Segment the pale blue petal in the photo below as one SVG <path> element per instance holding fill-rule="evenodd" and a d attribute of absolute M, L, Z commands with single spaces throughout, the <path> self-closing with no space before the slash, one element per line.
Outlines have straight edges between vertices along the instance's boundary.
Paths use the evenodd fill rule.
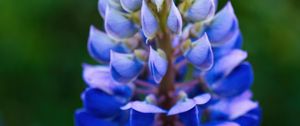
<path fill-rule="evenodd" d="M 109 35 L 113 38 L 118 40 L 123 39 L 125 39 L 133 36 L 138 30 L 136 24 L 131 20 L 126 17 L 125 14 L 117 10 L 110 7 L 107 7 L 105 19 L 105 29 L 108 34 Z"/>
<path fill-rule="evenodd" d="M 116 53 L 118 52 L 111 51 L 111 60 L 110 64 L 111 72 L 113 79 L 121 83 L 128 83 L 132 81 L 137 78 L 138 74 L 139 75 L 143 68 L 144 64 L 141 60 L 138 59 L 132 54 Z"/>
<path fill-rule="evenodd" d="M 172 1 L 172 5 L 170 11 L 167 21 L 168 28 L 174 33 L 180 34 L 182 30 L 182 18 L 180 13 L 174 2 L 175 1 Z"/>
<path fill-rule="evenodd" d="M 109 4 L 109 0 L 98 0 L 98 10 L 101 16 L 104 18 L 105 16 L 106 9 Z"/>
<path fill-rule="evenodd" d="M 189 61 L 198 68 L 202 70 L 202 71 L 206 71 L 210 69 L 212 67 L 213 63 L 213 54 L 211 46 L 206 34 L 204 34 L 201 38 L 194 42 L 193 42 L 191 47 L 184 52 L 184 55 L 187 59 Z"/>
<path fill-rule="evenodd" d="M 145 0 L 143 0 L 143 2 L 141 10 L 141 23 L 143 32 L 145 36 L 149 39 L 155 38 L 154 37 L 155 35 L 158 30 L 158 23 L 156 19 L 149 8 Z"/>
<path fill-rule="evenodd" d="M 187 100 L 177 102 L 177 104 L 176 104 L 169 110 L 168 115 L 174 115 L 185 112 L 190 110 L 196 106 L 195 101 L 191 99 L 185 99 Z"/>
<path fill-rule="evenodd" d="M 199 95 L 193 98 L 193 99 L 195 103 L 195 104 L 200 105 L 206 104 L 211 98 L 211 95 L 207 93 L 205 94 Z"/>
<path fill-rule="evenodd" d="M 143 0 L 120 0 L 121 6 L 122 4 L 123 9 L 129 12 L 133 12 L 137 10 L 141 7 L 142 3 Z"/>
<path fill-rule="evenodd" d="M 214 4 L 214 1 L 212 0 L 195 0 L 195 1 L 192 5 L 188 10 L 185 15 L 188 20 L 194 22 L 202 21 L 206 19 L 210 18 L 214 15 L 216 8 Z"/>
<path fill-rule="evenodd" d="M 223 9 L 216 15 L 211 23 L 206 30 L 206 32 L 213 46 L 221 45 L 229 39 L 230 39 L 233 34 L 234 36 L 235 31 L 238 30 L 238 22 L 236 16 L 235 16 L 233 8 L 230 1 L 229 1 Z"/>
<path fill-rule="evenodd" d="M 85 64 L 83 66 L 83 78 L 85 82 L 86 82 L 89 87 L 96 88 L 102 90 L 107 93 L 112 94 L 113 94 L 113 88 L 117 86 L 120 86 L 120 84 L 114 82 L 111 78 L 110 68 L 107 66 L 93 66 Z"/>
<path fill-rule="evenodd" d="M 257 102 L 252 101 L 248 91 L 247 91 L 236 97 L 224 99 L 221 100 L 215 104 L 211 106 L 210 107 L 210 111 L 211 109 L 212 113 L 219 112 L 220 114 L 220 112 L 226 115 L 227 115 L 228 119 L 233 120 L 238 118 L 242 116 L 252 110 L 258 107 L 259 107 Z"/>
<path fill-rule="evenodd" d="M 139 112 L 144 113 L 165 113 L 165 110 L 162 109 L 152 104 L 150 104 L 145 102 L 137 101 L 133 101 L 135 102 L 131 102 L 120 108 L 123 110 L 126 110 L 133 109 Z"/>
<path fill-rule="evenodd" d="M 101 62 L 109 62 L 110 60 L 110 50 L 113 50 L 119 52 L 127 52 L 128 49 L 127 48 L 123 43 L 119 42 L 117 42 L 109 38 L 106 34 L 101 31 L 97 29 L 93 26 L 91 26 L 90 29 L 89 37 L 88 42 L 88 49 L 89 53 L 93 59 L 94 58 L 96 61 Z"/>
<path fill-rule="evenodd" d="M 150 54 L 148 64 L 151 74 L 153 78 L 156 83 L 160 83 L 160 82 L 165 74 L 166 74 L 167 70 L 167 67 L 168 63 L 164 56 L 162 56 L 166 54 L 159 54 L 159 52 L 155 51 L 151 46 L 150 48 Z M 162 50 L 161 53 L 164 53 Z"/>

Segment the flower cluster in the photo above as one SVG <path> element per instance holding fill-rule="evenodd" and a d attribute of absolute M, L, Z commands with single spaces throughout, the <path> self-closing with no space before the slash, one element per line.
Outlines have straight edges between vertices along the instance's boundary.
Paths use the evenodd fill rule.
<path fill-rule="evenodd" d="M 88 50 L 91 57 L 102 65 L 83 64 L 83 78 L 87 85 L 86 89 L 82 94 L 83 108 L 75 111 L 75 125 L 80 126 L 183 126 L 260 126 L 261 112 L 258 103 L 252 100 L 252 95 L 250 88 L 253 82 L 253 71 L 250 63 L 246 61 L 247 53 L 241 49 L 242 37 L 237 19 L 230 0 L 221 10 L 217 11 L 218 0 L 184 0 L 180 1 L 172 0 L 99 0 L 98 7 L 100 14 L 104 20 L 105 32 L 99 30 L 91 25 L 88 42 Z"/>

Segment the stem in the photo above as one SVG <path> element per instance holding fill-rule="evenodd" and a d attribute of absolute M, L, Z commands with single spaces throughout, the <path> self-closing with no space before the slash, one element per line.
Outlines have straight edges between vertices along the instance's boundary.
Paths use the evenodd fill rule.
<path fill-rule="evenodd" d="M 158 92 L 159 97 L 164 100 L 159 101 L 159 105 L 163 108 L 166 109 L 170 109 L 174 104 L 174 98 L 172 98 L 172 95 L 175 89 L 174 84 L 175 76 L 175 72 L 173 64 L 173 51 L 174 51 L 172 47 L 171 42 L 172 39 L 166 24 L 167 24 L 167 20 L 172 1 L 170 0 L 165 0 L 162 6 L 162 8 L 161 12 L 159 12 L 160 23 L 161 33 L 158 34 L 158 40 L 157 44 L 159 48 L 160 48 L 166 53 L 168 64 L 167 72 L 160 84 Z M 171 116 L 161 115 L 160 117 L 162 121 L 162 126 L 175 126 L 176 118 L 175 116 Z"/>

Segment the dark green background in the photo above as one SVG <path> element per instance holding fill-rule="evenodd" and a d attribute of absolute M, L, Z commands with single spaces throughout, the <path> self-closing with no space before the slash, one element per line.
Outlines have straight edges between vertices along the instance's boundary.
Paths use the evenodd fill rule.
<path fill-rule="evenodd" d="M 81 63 L 86 62 L 93 63 L 86 50 L 86 42 L 90 23 L 100 27 L 102 21 L 97 11 L 97 0 L 0 0 L 0 117 L 0 126 L 73 126 L 73 113 L 75 109 L 81 106 L 80 95 L 85 86 L 81 78 Z M 235 10 L 240 22 L 240 26 L 244 36 L 244 49 L 248 51 L 249 55 L 249 61 L 253 64 L 255 71 L 255 83 L 253 89 L 256 98 L 260 103 L 263 109 L 263 126 L 294 126 L 299 125 L 300 107 L 300 56 L 300 43 L 299 39 L 300 35 L 300 4 L 299 0 L 232 0 Z"/>

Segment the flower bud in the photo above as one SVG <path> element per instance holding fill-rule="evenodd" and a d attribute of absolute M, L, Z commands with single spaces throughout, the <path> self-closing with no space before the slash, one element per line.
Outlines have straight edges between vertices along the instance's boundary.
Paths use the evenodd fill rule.
<path fill-rule="evenodd" d="M 216 46 L 221 45 L 228 41 L 234 34 L 239 28 L 238 26 L 238 22 L 233 9 L 231 2 L 228 2 L 224 8 L 219 12 L 217 14 L 212 21 L 205 31 L 207 34 L 213 46 Z"/>
<path fill-rule="evenodd" d="M 166 55 L 163 51 L 159 49 L 156 52 L 151 46 L 150 48 L 150 52 L 148 64 L 151 74 L 154 80 L 157 84 L 160 83 L 164 75 L 166 74 L 167 70 L 168 63 L 166 59 Z"/>
<path fill-rule="evenodd" d="M 133 36 L 138 31 L 137 27 L 134 22 L 125 16 L 125 13 L 123 13 L 117 10 L 110 7 L 107 7 L 105 18 L 105 29 L 108 34 L 109 35 L 113 38 L 117 40 L 129 38 Z"/>
<path fill-rule="evenodd" d="M 143 0 L 143 2 L 141 10 L 141 20 L 142 30 L 144 34 L 147 38 L 148 39 L 150 39 L 154 38 L 156 33 L 157 33 L 158 29 L 158 23 L 155 17 L 148 6 L 145 0 Z"/>
<path fill-rule="evenodd" d="M 93 26 L 91 26 L 90 29 L 89 37 L 88 42 L 88 49 L 89 53 L 96 61 L 101 62 L 109 62 L 110 60 L 110 50 L 113 50 L 119 52 L 123 52 L 123 53 L 127 52 L 128 49 L 127 48 L 123 43 L 117 42 L 108 37 L 106 34 L 101 31 L 97 29 Z"/>
<path fill-rule="evenodd" d="M 165 0 L 151 0 L 153 4 L 154 3 L 155 4 L 158 12 L 161 10 L 162 5 L 164 1 Z M 174 0 L 172 0 L 172 1 L 173 1 Z"/>
<path fill-rule="evenodd" d="M 116 81 L 122 83 L 128 83 L 132 81 L 137 78 L 137 77 L 143 69 L 144 63 L 139 59 L 132 54 L 123 54 L 112 51 L 111 52 L 111 59 L 110 66 L 112 78 Z"/>
<path fill-rule="evenodd" d="M 120 2 L 124 10 L 126 10 L 128 12 L 133 12 L 137 10 L 141 7 L 142 3 L 143 0 L 120 0 Z"/>
<path fill-rule="evenodd" d="M 171 7 L 167 21 L 168 28 L 174 33 L 179 34 L 181 33 L 182 29 L 182 18 L 180 13 L 173 0 L 172 1 L 172 3 Z"/>
<path fill-rule="evenodd" d="M 210 18 L 214 15 L 216 8 L 213 0 L 194 0 L 194 2 L 191 6 L 187 11 L 185 14 L 186 18 L 190 21 L 195 22 L 202 21 Z"/>
<path fill-rule="evenodd" d="M 201 38 L 192 43 L 189 41 L 187 41 L 184 45 L 183 49 L 184 55 L 187 59 L 190 62 L 195 66 L 201 70 L 203 71 L 207 71 L 208 70 L 212 67 L 213 63 L 213 54 L 211 46 L 206 34 L 204 34 Z"/>

